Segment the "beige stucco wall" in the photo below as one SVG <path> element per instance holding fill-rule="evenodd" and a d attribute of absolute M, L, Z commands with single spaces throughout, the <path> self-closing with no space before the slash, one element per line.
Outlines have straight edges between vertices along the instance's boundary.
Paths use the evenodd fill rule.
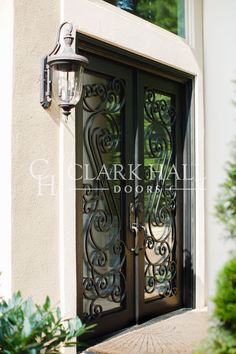
<path fill-rule="evenodd" d="M 182 39 L 104 2 L 100 0 L 30 0 L 14 1 L 14 48 L 12 150 L 12 243 L 12 291 L 20 289 L 24 295 L 32 295 L 36 301 L 41 301 L 48 293 L 55 303 L 62 299 L 65 307 L 65 313 L 74 313 L 76 293 L 75 274 L 75 195 L 71 181 L 65 175 L 69 164 L 74 166 L 74 157 L 75 145 L 73 116 L 69 123 L 69 129 L 58 122 L 59 111 L 47 112 L 42 109 L 39 103 L 39 59 L 52 49 L 59 23 L 65 20 L 73 21 L 74 27 L 86 34 L 114 44 L 181 70 L 193 73 L 196 77 L 195 97 L 196 105 L 196 156 L 200 162 L 197 173 L 197 178 L 203 176 L 203 134 L 204 126 L 203 115 L 201 30 L 201 7 L 199 2 L 195 12 L 196 19 L 192 35 L 194 39 L 191 47 Z M 197 197 L 197 261 L 197 290 L 198 294 L 197 307 L 204 306 L 204 281 L 205 277 L 204 264 L 204 195 L 201 187 Z M 43 187 L 43 196 L 38 196 L 38 183 L 29 173 L 30 164 L 37 159 L 46 159 L 49 165 L 37 164 L 37 172 L 55 177 L 55 196 L 50 195 L 51 187 Z M 134 42 L 134 35 L 141 39 Z M 152 38 L 147 44 L 144 38 Z"/>
<path fill-rule="evenodd" d="M 58 158 L 59 124 L 55 117 L 59 117 L 59 111 L 52 112 L 46 111 L 39 104 L 39 86 L 40 58 L 51 50 L 55 42 L 57 30 L 60 22 L 59 0 L 22 0 L 14 2 L 14 54 L 13 85 L 12 148 L 12 262 L 12 290 L 21 290 L 24 296 L 31 294 L 36 301 L 41 301 L 47 293 L 52 297 L 54 304 L 60 300 L 59 266 L 58 203 Z M 37 164 L 35 168 L 38 174 L 55 175 L 55 195 L 51 196 L 51 187 L 42 187 L 43 196 L 38 196 L 38 189 L 37 180 L 30 175 L 29 168 L 32 162 L 38 159 L 44 159 L 48 161 L 48 166 L 42 162 Z"/>
<path fill-rule="evenodd" d="M 11 214 L 11 156 L 12 106 L 12 89 L 13 77 L 12 73 L 13 63 L 13 24 L 14 10 L 13 0 L 0 0 L 0 47 L 4 49 L 4 55 L 0 55 L 0 105 L 1 109 L 0 130 L 0 164 L 1 168 L 0 177 L 0 223 L 1 227 L 0 240 L 0 270 L 1 274 L 0 281 L 0 296 L 4 296 L 9 297 L 11 294 Z"/>

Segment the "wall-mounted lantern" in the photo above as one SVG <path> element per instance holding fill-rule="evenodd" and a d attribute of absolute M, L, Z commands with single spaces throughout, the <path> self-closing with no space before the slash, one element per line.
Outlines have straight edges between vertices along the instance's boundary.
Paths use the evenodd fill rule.
<path fill-rule="evenodd" d="M 46 56 L 42 59 L 41 76 L 41 82 L 40 103 L 44 108 L 48 108 L 51 103 L 52 97 L 56 100 L 59 106 L 63 110 L 63 114 L 67 116 L 71 113 L 71 109 L 74 108 L 81 98 L 83 86 L 83 75 L 84 69 L 89 63 L 86 57 L 76 54 L 71 46 L 75 37 L 72 36 L 73 25 L 65 21 L 59 28 L 57 43 L 51 53 Z M 63 51 L 59 53 L 61 46 L 60 41 L 61 31 L 64 26 L 66 26 L 64 38 L 65 45 Z"/>

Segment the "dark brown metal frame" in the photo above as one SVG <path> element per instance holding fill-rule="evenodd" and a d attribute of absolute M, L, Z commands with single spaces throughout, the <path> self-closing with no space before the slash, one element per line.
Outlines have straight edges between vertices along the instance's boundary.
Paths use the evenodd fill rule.
<path fill-rule="evenodd" d="M 175 296 L 164 298 L 157 301 L 154 299 L 145 302 L 143 288 L 144 290 L 144 278 L 143 274 L 144 264 L 144 254 L 145 250 L 143 249 L 140 254 L 137 266 L 139 270 L 139 290 L 138 317 L 140 322 L 165 313 L 173 311 L 184 306 L 183 300 L 184 296 L 182 292 L 180 292 Z M 143 92 L 145 85 L 155 88 L 158 80 L 158 90 L 168 95 L 175 97 L 176 115 L 178 117 L 182 117 L 182 109 L 183 103 L 181 99 L 183 94 L 181 85 L 168 79 L 155 76 L 141 72 L 139 75 L 138 83 L 139 87 L 137 87 L 138 92 Z M 178 183 L 178 188 L 176 200 L 177 207 L 176 224 L 177 228 L 176 233 L 177 240 L 176 254 L 180 256 L 183 252 L 182 236 L 183 234 L 183 226 L 182 222 L 183 216 L 183 200 L 182 183 Z M 173 138 L 175 141 L 175 151 L 173 153 L 177 161 L 175 161 L 175 165 L 182 165 L 182 152 L 183 148 L 182 127 L 182 122 L 177 118 L 175 126 L 175 132 Z M 141 164 L 144 159 L 143 150 L 143 142 L 144 140 L 142 128 L 138 132 L 140 144 L 136 144 L 137 148 L 136 154 L 141 161 L 137 162 Z M 183 289 L 182 269 L 183 267 L 182 257 L 179 257 L 177 271 L 177 289 Z M 143 114 L 144 100 L 143 96 L 139 96 L 139 100 L 137 110 L 138 115 L 137 126 L 142 126 L 143 118 Z M 142 193 L 140 201 L 144 206 L 144 197 Z M 181 179 L 181 170 L 178 173 Z M 141 220 L 141 224 L 145 221 Z"/>
<path fill-rule="evenodd" d="M 82 55 L 86 55 L 90 61 L 92 71 L 98 69 L 106 74 L 109 66 L 117 72 L 121 70 L 123 65 L 133 70 L 133 79 L 134 85 L 137 85 L 137 77 L 135 71 L 139 70 L 143 76 L 146 73 L 154 74 L 158 79 L 165 92 L 174 93 L 181 97 L 182 101 L 177 102 L 177 110 L 182 110 L 181 114 L 184 119 L 181 125 L 177 126 L 178 133 L 182 138 L 177 140 L 183 142 L 177 148 L 177 154 L 187 165 L 189 175 L 194 175 L 194 125 L 193 114 L 190 114 L 192 95 L 192 83 L 194 78 L 190 75 L 154 62 L 88 37 L 81 34 L 77 33 L 76 42 L 76 47 Z M 177 280 L 183 284 L 183 293 L 181 301 L 174 299 L 168 303 L 168 311 L 165 307 L 165 312 L 172 311 L 180 307 L 192 308 L 195 307 L 195 237 L 194 233 L 195 227 L 195 193 L 192 189 L 195 187 L 194 182 L 187 181 L 183 183 L 183 187 L 189 189 L 182 193 L 177 198 L 177 203 L 182 206 L 177 210 L 182 210 L 184 214 L 177 217 L 182 220 L 179 224 L 183 234 L 183 243 L 178 246 L 183 252 L 182 264 L 178 265 L 183 269 L 182 279 Z M 135 266 L 130 263 L 129 268 L 136 272 L 136 283 L 130 278 L 128 283 L 129 291 L 139 293 L 138 300 L 134 303 L 131 298 L 127 302 L 125 311 L 116 312 L 116 321 L 112 320 L 114 312 L 102 318 L 99 327 L 95 331 L 93 336 L 97 338 L 105 334 L 112 323 L 112 332 L 124 327 L 124 321 L 126 327 L 133 324 L 164 313 L 161 309 L 157 311 L 156 306 L 150 302 L 149 307 L 141 301 L 143 294 L 142 280 L 137 281 L 139 272 L 143 265 L 140 257 L 135 257 Z M 82 254 L 83 246 L 82 242 L 83 238 L 81 225 L 82 225 L 81 193 L 79 190 L 76 195 L 77 253 L 77 297 L 78 313 L 82 313 L 82 300 L 83 296 L 82 285 Z M 124 131 L 130 142 L 130 138 L 139 127 L 130 125 L 126 126 Z M 134 200 L 135 196 L 129 195 L 126 202 L 125 209 L 126 218 L 123 225 L 128 225 L 128 206 Z M 76 119 L 76 135 L 77 139 L 81 139 L 82 123 L 82 119 Z M 78 162 L 82 153 L 81 148 L 76 143 L 76 158 Z M 133 247 L 130 240 L 134 238 L 127 226 L 127 239 L 129 243 L 129 247 Z M 130 115 L 134 107 L 143 103 L 133 100 L 133 107 L 128 107 Z M 141 151 L 135 151 L 136 163 L 139 156 L 143 155 Z M 77 107 L 77 117 L 82 115 L 81 107 Z M 126 157 L 128 163 L 132 163 L 132 157 L 128 154 Z M 104 68 L 104 60 L 108 59 L 109 65 Z M 141 142 L 143 139 L 139 132 L 137 138 Z M 118 63 L 122 64 L 120 69 L 116 69 Z M 81 180 L 77 182 L 80 188 Z M 139 107 L 136 111 L 141 112 Z M 139 114 L 139 121 L 141 118 L 141 114 Z M 136 146 L 141 145 L 136 143 Z"/>
<path fill-rule="evenodd" d="M 133 260 L 127 256 L 126 259 L 126 272 L 127 276 L 126 283 L 127 294 L 126 299 L 126 303 L 122 304 L 122 307 L 111 311 L 106 311 L 106 316 L 99 318 L 99 326 L 96 330 L 96 336 L 104 335 L 112 325 L 112 330 L 115 331 L 122 328 L 124 322 L 128 325 L 134 324 L 134 304 L 132 296 L 134 292 L 134 279 L 132 276 L 134 269 Z M 88 55 L 90 66 L 94 72 L 98 72 L 107 76 L 116 76 L 126 79 L 126 91 L 128 95 L 132 93 L 132 73 L 122 65 L 111 63 L 99 57 L 95 58 L 89 54 Z M 81 299 L 83 299 L 83 287 L 82 280 L 83 276 L 82 272 L 83 266 L 83 231 L 81 227 L 77 227 L 77 281 L 78 313 L 83 314 L 83 305 Z M 123 203 L 123 222 L 124 240 L 127 246 L 127 250 L 133 248 L 133 236 L 128 226 L 128 208 L 133 199 L 132 194 L 128 194 Z M 82 195 L 81 191 L 78 191 L 76 202 L 76 211 L 77 225 L 82 225 L 82 214 L 81 205 Z M 123 141 L 128 142 L 132 133 L 132 121 L 124 121 L 125 126 L 122 130 L 124 135 L 125 135 Z M 132 159 L 132 151 L 129 146 L 123 145 L 123 149 L 122 154 L 125 160 L 125 164 L 131 163 Z M 76 119 L 76 134 L 78 141 L 82 141 L 83 139 L 82 119 Z M 82 144 L 76 144 L 76 152 L 78 164 L 81 162 L 82 152 Z M 126 106 L 125 116 L 132 116 L 132 103 Z M 82 115 L 82 107 L 80 104 L 77 114 Z M 78 181 L 78 188 L 82 188 L 81 181 Z M 127 102 L 132 102 L 131 98 L 127 97 Z M 113 320 L 115 314 L 116 321 Z M 89 337 L 93 337 L 92 333 Z"/>

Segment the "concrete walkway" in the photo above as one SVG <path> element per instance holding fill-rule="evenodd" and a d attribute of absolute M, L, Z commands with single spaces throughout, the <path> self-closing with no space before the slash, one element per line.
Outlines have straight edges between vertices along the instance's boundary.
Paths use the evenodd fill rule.
<path fill-rule="evenodd" d="M 188 311 L 184 310 L 176 311 L 170 318 L 170 315 L 161 319 L 155 319 L 139 326 L 135 326 L 114 337 L 88 349 L 85 353 L 90 354 L 94 353 L 99 354 L 145 354 L 154 353 L 159 354 L 163 353 L 168 354 L 190 354 L 197 343 L 207 335 L 207 309 L 202 310 L 196 310 Z"/>

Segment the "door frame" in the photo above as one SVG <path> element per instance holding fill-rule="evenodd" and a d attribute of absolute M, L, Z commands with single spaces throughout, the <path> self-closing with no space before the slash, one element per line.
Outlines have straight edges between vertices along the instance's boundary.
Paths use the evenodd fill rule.
<path fill-rule="evenodd" d="M 188 176 L 195 176 L 195 159 L 195 140 L 193 106 L 193 98 L 194 96 L 192 91 L 194 76 L 152 61 L 146 58 L 140 57 L 136 55 L 81 34 L 77 33 L 76 40 L 76 51 L 84 55 L 89 54 L 95 55 L 120 63 L 157 75 L 163 78 L 168 78 L 184 85 L 184 95 L 186 104 L 184 108 L 184 122 L 186 135 L 184 140 L 183 159 L 187 164 L 187 172 Z M 183 280 L 184 288 L 183 301 L 184 307 L 195 308 L 195 289 L 196 279 L 195 281 L 196 268 L 195 253 L 196 255 L 195 243 L 195 209 L 196 199 L 194 190 L 184 192 L 184 202 L 183 200 L 184 209 L 183 213 L 184 217 L 183 228 L 183 247 L 184 251 L 183 260 L 184 269 Z M 82 231 L 78 226 L 76 229 L 76 250 L 81 249 Z M 194 182 L 189 182 L 184 186 L 192 189 L 196 188 Z M 76 130 L 80 128 L 80 119 L 76 119 Z M 82 206 L 76 203 L 78 211 Z M 77 309 L 79 306 L 79 297 L 77 297 Z M 76 115 L 81 115 L 78 108 Z M 77 282 L 80 275 L 77 271 Z"/>

